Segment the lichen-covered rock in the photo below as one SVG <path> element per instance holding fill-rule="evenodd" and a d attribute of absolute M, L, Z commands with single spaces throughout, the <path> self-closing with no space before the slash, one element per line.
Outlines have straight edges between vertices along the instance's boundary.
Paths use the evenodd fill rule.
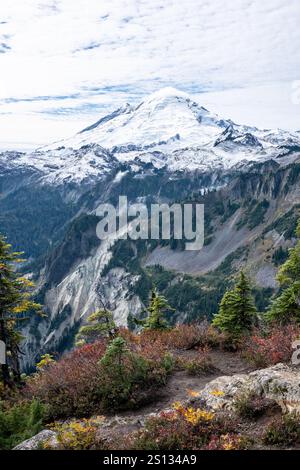
<path fill-rule="evenodd" d="M 16 446 L 13 450 L 37 450 L 43 446 L 47 441 L 47 443 L 51 443 L 51 448 L 55 448 L 57 445 L 56 433 L 54 431 L 46 430 L 41 431 L 41 432 L 29 439 Z"/>
<path fill-rule="evenodd" d="M 295 412 L 300 414 L 300 369 L 291 367 L 283 364 L 278 364 L 268 368 L 255 371 L 248 374 L 241 374 L 230 376 L 222 376 L 215 379 L 208 384 L 203 390 L 199 392 L 199 395 L 190 399 L 191 403 L 204 405 L 216 411 L 223 409 L 230 410 L 234 409 L 236 399 L 241 395 L 247 393 L 252 393 L 275 401 L 282 408 L 283 412 Z"/>

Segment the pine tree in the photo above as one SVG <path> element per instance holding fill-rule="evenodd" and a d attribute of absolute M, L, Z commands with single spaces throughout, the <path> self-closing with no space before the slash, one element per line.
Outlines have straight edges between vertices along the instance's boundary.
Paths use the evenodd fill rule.
<path fill-rule="evenodd" d="M 174 310 L 169 304 L 167 300 L 164 296 L 158 294 L 156 290 L 153 290 L 151 294 L 151 298 L 149 306 L 147 310 L 148 316 L 145 320 L 136 320 L 136 323 L 142 325 L 145 329 L 152 330 L 156 330 L 167 329 L 169 326 L 165 318 L 164 319 L 164 314 L 168 311 Z"/>
<path fill-rule="evenodd" d="M 11 386 L 15 383 L 20 381 L 19 354 L 19 344 L 22 338 L 18 330 L 19 322 L 26 320 L 25 313 L 27 312 L 40 311 L 40 306 L 31 300 L 31 291 L 33 284 L 27 279 L 18 275 L 15 266 L 24 260 L 20 259 L 21 253 L 11 251 L 11 245 L 7 244 L 4 237 L 0 235 L 0 340 L 4 342 L 6 346 L 6 363 L 1 365 L 2 382 L 7 386 Z"/>
<path fill-rule="evenodd" d="M 117 332 L 117 328 L 113 318 L 113 314 L 108 310 L 102 309 L 90 315 L 87 319 L 88 324 L 81 327 L 76 338 L 76 344 L 79 345 L 86 343 L 90 343 L 102 337 L 107 337 L 113 339 Z"/>
<path fill-rule="evenodd" d="M 300 281 L 300 219 L 296 231 L 296 235 L 299 240 L 297 242 L 295 247 L 289 250 L 289 255 L 287 260 L 282 266 L 279 270 L 277 278 L 281 286 L 286 286 L 290 285 L 295 282 Z"/>
<path fill-rule="evenodd" d="M 228 334 L 233 339 L 237 339 L 246 331 L 250 330 L 254 322 L 257 312 L 251 292 L 251 288 L 248 279 L 242 271 L 238 280 L 238 281 L 233 289 L 225 293 L 221 301 L 219 311 L 213 320 L 213 325 L 220 328 L 220 330 Z"/>
<path fill-rule="evenodd" d="M 127 356 L 129 354 L 129 350 L 126 343 L 125 339 L 119 336 L 110 342 L 105 353 L 103 357 L 100 361 L 101 364 L 107 366 L 117 366 L 120 376 L 124 360 Z"/>
<path fill-rule="evenodd" d="M 267 319 L 270 321 L 278 321 L 282 323 L 286 323 L 293 320 L 300 321 L 300 219 L 296 230 L 296 234 L 299 239 L 295 247 L 289 250 L 289 255 L 287 260 L 279 270 L 277 277 L 279 283 L 283 290 L 277 298 L 273 301 L 269 310 L 266 315 Z"/>

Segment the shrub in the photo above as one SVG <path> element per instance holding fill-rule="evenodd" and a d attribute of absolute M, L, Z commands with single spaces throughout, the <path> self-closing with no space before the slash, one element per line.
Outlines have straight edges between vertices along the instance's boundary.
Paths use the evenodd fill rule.
<path fill-rule="evenodd" d="M 1 404 L 0 415 L 0 450 L 11 449 L 23 441 L 32 437 L 43 429 L 43 423 L 45 416 L 45 408 L 37 399 L 30 402 L 22 402 L 6 409 L 3 403 Z"/>
<path fill-rule="evenodd" d="M 187 371 L 188 374 L 192 376 L 199 376 L 210 373 L 214 372 L 214 367 L 209 356 L 209 348 L 204 348 L 200 350 L 199 349 L 197 357 L 190 359 L 179 358 L 177 361 L 177 365 Z"/>
<path fill-rule="evenodd" d="M 118 331 L 118 335 L 125 339 L 126 342 L 132 344 L 138 344 L 140 341 L 140 335 L 135 334 L 134 332 L 129 329 L 124 327 L 120 327 Z"/>
<path fill-rule="evenodd" d="M 101 392 L 102 406 L 107 409 L 111 410 L 123 408 L 133 408 L 144 402 L 145 397 L 144 393 L 147 388 L 153 390 L 153 385 L 160 385 L 164 383 L 166 375 L 161 364 L 157 364 L 153 361 L 149 361 L 142 356 L 130 350 L 124 338 L 118 337 L 110 343 L 105 354 L 100 362 L 101 376 Z"/>
<path fill-rule="evenodd" d="M 94 448 L 97 441 L 97 449 L 102 450 L 106 449 L 104 442 L 100 442 L 97 436 L 97 432 L 99 423 L 93 419 L 86 419 L 81 421 L 72 421 L 68 423 L 61 423 L 53 425 L 53 429 L 57 434 L 58 446 L 59 450 L 90 450 Z M 48 450 L 52 450 L 51 442 L 46 442 L 43 447 Z"/>
<path fill-rule="evenodd" d="M 161 361 L 169 349 L 168 346 L 168 334 L 166 331 L 148 330 L 144 330 L 138 337 L 137 342 L 135 342 L 135 348 L 137 352 L 147 359 L 157 361 Z"/>
<path fill-rule="evenodd" d="M 300 443 L 300 419 L 298 415 L 292 414 L 287 414 L 280 417 L 275 418 L 270 424 L 265 432 L 263 439 L 266 444 L 288 446 Z"/>
<path fill-rule="evenodd" d="M 191 407 L 186 407 L 179 403 L 174 403 L 174 411 L 164 412 L 157 417 L 150 418 L 145 424 L 145 428 L 137 433 L 128 447 L 139 450 L 191 450 L 197 450 L 215 448 L 218 441 L 218 448 L 225 449 L 230 443 L 230 450 L 242 448 L 242 439 L 234 431 L 234 422 L 224 418 L 217 418 L 215 414 L 204 410 Z"/>
<path fill-rule="evenodd" d="M 177 325 L 174 329 L 169 332 L 169 346 L 173 346 L 174 348 L 187 350 L 199 347 L 211 346 L 212 347 L 216 346 L 220 344 L 220 336 L 217 330 L 213 327 L 205 320 L 199 324 L 181 325 Z"/>
<path fill-rule="evenodd" d="M 51 364 L 55 362 L 53 356 L 49 354 L 44 354 L 46 355 L 42 355 L 39 362 L 36 364 L 36 368 L 39 370 L 41 370 L 48 367 Z"/>
<path fill-rule="evenodd" d="M 272 400 L 260 396 L 253 393 L 248 393 L 240 395 L 235 402 L 235 408 L 238 415 L 243 418 L 250 419 L 256 419 L 260 417 L 270 410 L 280 409 L 276 402 Z"/>
<path fill-rule="evenodd" d="M 127 344 L 122 337 L 118 337 L 109 343 L 102 341 L 84 346 L 67 355 L 59 361 L 42 370 L 29 379 L 24 391 L 25 396 L 33 396 L 49 404 L 49 419 L 55 419 L 73 416 L 78 417 L 85 417 L 98 412 L 112 412 L 119 409 L 128 409 L 135 408 L 154 399 L 158 388 L 165 383 L 171 367 L 171 358 L 165 354 L 153 359 L 147 359 L 138 344 Z"/>
<path fill-rule="evenodd" d="M 249 439 L 246 438 L 233 433 L 229 433 L 219 436 L 214 434 L 210 439 L 208 445 L 203 450 L 210 450 L 214 451 L 219 450 L 231 451 L 238 450 L 243 450 L 247 449 L 250 443 Z"/>
<path fill-rule="evenodd" d="M 174 357 L 171 353 L 166 353 L 163 357 L 161 363 L 162 366 L 168 375 L 169 374 L 173 371 L 174 367 L 175 367 L 176 361 Z"/>
<path fill-rule="evenodd" d="M 104 355 L 106 347 L 106 341 L 100 341 L 89 345 L 86 345 L 68 354 L 58 361 L 50 365 L 45 369 L 28 379 L 24 392 L 26 397 L 35 397 L 50 405 L 48 410 L 50 419 L 60 418 L 72 416 L 86 416 L 96 411 L 99 398 L 99 370 L 98 361 Z"/>
<path fill-rule="evenodd" d="M 160 351 L 164 350 L 165 351 L 171 349 L 188 350 L 200 347 L 211 346 L 211 347 L 218 346 L 221 341 L 221 336 L 215 328 L 213 328 L 206 320 L 198 324 L 192 324 L 188 325 L 186 324 L 178 325 L 174 328 L 166 331 L 155 331 L 153 330 L 143 331 L 140 336 L 142 346 L 149 346 L 155 343 L 155 347 L 158 347 Z"/>
<path fill-rule="evenodd" d="M 267 367 L 280 362 L 290 362 L 292 355 L 292 344 L 300 335 L 300 327 L 294 324 L 280 325 L 273 324 L 267 331 L 263 331 L 256 328 L 251 335 L 246 341 L 242 354 L 246 359 L 256 367 Z"/>

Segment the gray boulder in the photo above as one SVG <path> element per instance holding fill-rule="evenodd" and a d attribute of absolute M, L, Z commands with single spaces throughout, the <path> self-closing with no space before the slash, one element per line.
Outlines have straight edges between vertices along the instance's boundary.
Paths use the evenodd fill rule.
<path fill-rule="evenodd" d="M 54 431 L 46 430 L 41 431 L 41 432 L 29 439 L 16 446 L 13 450 L 38 450 L 45 442 L 49 442 L 51 443 L 51 447 L 55 447 L 57 443 L 56 437 L 56 433 Z"/>
<path fill-rule="evenodd" d="M 241 374 L 230 376 L 222 376 L 215 379 L 208 383 L 203 390 L 199 392 L 198 396 L 190 398 L 190 403 L 207 406 L 209 408 L 216 411 L 221 410 L 230 410 L 234 409 L 236 399 L 241 395 L 250 393 L 273 400 L 281 407 L 283 412 L 295 412 L 300 414 L 300 369 L 283 364 L 276 364 L 276 365 L 265 369 L 257 370 L 248 374 Z"/>

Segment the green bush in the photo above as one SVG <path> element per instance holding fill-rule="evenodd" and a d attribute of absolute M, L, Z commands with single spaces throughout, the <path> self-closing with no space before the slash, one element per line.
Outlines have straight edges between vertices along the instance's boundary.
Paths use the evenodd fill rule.
<path fill-rule="evenodd" d="M 247 394 L 243 394 L 239 396 L 235 402 L 235 409 L 238 415 L 243 418 L 248 419 L 256 419 L 262 416 L 267 412 L 279 408 L 275 401 L 260 396 L 253 393 L 249 393 Z"/>
<path fill-rule="evenodd" d="M 281 446 L 288 446 L 300 443 L 300 418 L 295 414 L 286 414 L 279 418 L 275 418 L 266 430 L 263 441 L 267 444 Z"/>
<path fill-rule="evenodd" d="M 11 449 L 23 441 L 30 438 L 35 435 L 43 429 L 43 423 L 45 415 L 45 406 L 41 404 L 38 400 L 32 400 L 34 401 L 16 404 L 9 408 L 7 408 L 2 402 L 0 412 L 0 449 L 3 450 Z"/>
<path fill-rule="evenodd" d="M 173 368 L 174 362 L 173 357 L 167 353 L 163 356 L 160 362 L 148 359 L 130 349 L 126 341 L 121 337 L 117 337 L 109 345 L 104 356 L 100 361 L 101 389 L 100 395 L 103 408 L 109 410 L 126 409 L 135 408 L 143 404 L 150 402 L 155 396 L 157 387 L 164 385 L 166 381 L 167 376 Z"/>

